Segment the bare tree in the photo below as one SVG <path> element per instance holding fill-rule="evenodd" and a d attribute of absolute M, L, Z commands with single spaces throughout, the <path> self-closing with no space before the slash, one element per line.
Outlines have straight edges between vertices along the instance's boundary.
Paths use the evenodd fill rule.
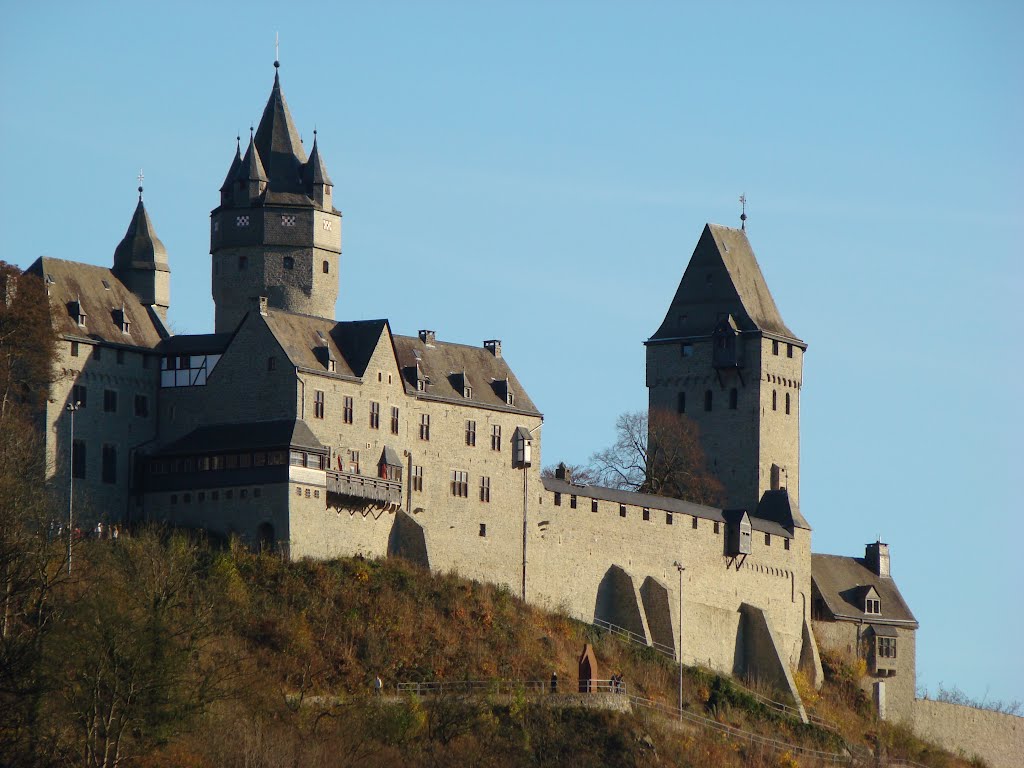
<path fill-rule="evenodd" d="M 598 483 L 598 477 L 591 467 L 584 465 L 565 464 L 565 468 L 573 483 L 581 485 L 592 485 Z M 542 478 L 552 479 L 556 477 L 557 465 L 548 465 L 542 469 Z"/>
<path fill-rule="evenodd" d="M 611 487 L 682 499 L 696 503 L 715 506 L 724 503 L 724 487 L 708 468 L 700 439 L 699 428 L 692 420 L 681 414 L 655 410 L 649 415 L 642 411 L 621 414 L 616 421 L 616 440 L 613 445 L 591 455 L 591 471 L 601 484 Z"/>

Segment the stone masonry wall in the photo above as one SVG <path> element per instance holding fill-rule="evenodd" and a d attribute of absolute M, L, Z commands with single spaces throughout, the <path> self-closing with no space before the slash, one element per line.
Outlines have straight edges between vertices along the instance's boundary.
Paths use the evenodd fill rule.
<path fill-rule="evenodd" d="M 880 680 L 885 682 L 887 719 L 909 723 L 913 720 L 913 707 L 916 689 L 916 630 L 905 628 L 897 628 L 896 676 L 879 677 L 872 674 L 868 663 L 868 672 L 861 682 L 861 688 L 871 696 L 873 682 Z M 849 621 L 828 621 L 814 620 L 811 625 L 820 649 L 838 652 L 851 658 L 868 660 L 868 625 Z"/>
<path fill-rule="evenodd" d="M 65 407 L 72 401 L 73 386 L 85 387 L 85 405 L 75 414 L 75 441 L 83 441 L 86 449 L 85 479 L 75 478 L 75 526 L 90 531 L 97 520 L 122 524 L 134 511 L 134 504 L 130 504 L 130 483 L 133 455 L 137 450 L 148 448 L 156 436 L 159 369 L 158 358 L 137 348 L 120 348 L 120 358 L 116 347 L 63 339 L 58 342 L 58 356 L 55 365 L 57 378 L 51 386 L 45 413 L 47 475 L 66 496 L 69 485 L 70 455 L 70 415 Z M 112 484 L 102 480 L 103 445 L 115 446 L 116 452 L 116 479 Z M 104 393 L 109 390 L 116 393 L 116 411 L 104 410 Z M 136 394 L 144 398 L 143 409 L 136 413 Z M 77 344 L 78 356 L 72 356 L 72 343 Z"/>
<path fill-rule="evenodd" d="M 975 756 L 982 758 L 992 768 L 1019 768 L 1024 752 L 1024 718 L 960 705 L 917 698 L 913 703 L 913 719 L 914 729 L 918 736 L 938 744 L 952 751 L 961 753 L 969 759 Z"/>

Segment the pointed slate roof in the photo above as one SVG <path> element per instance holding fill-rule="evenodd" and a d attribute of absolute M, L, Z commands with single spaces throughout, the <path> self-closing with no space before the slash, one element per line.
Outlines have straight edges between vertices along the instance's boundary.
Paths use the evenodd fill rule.
<path fill-rule="evenodd" d="M 143 202 L 140 186 L 139 200 L 126 234 L 115 250 L 114 259 L 114 270 L 137 268 L 169 271 L 167 252 L 163 244 L 156 234 Z"/>
<path fill-rule="evenodd" d="M 265 182 L 268 180 L 262 160 L 261 155 L 252 137 L 251 137 L 246 153 L 237 170 L 237 180 L 246 181 L 261 181 Z"/>
<path fill-rule="evenodd" d="M 744 230 L 707 223 L 693 252 L 664 321 L 647 343 L 687 337 L 710 335 L 722 317 L 731 315 L 739 331 L 759 331 L 791 340 L 802 346 L 806 346 L 785 324 L 770 292 Z"/>
<path fill-rule="evenodd" d="M 306 156 L 298 133 L 296 129 L 281 88 L 279 74 L 275 71 L 274 84 L 255 135 L 255 143 L 268 174 L 271 190 L 278 192 L 302 192 L 302 167 L 306 162 Z"/>
<path fill-rule="evenodd" d="M 314 141 L 312 150 L 308 161 L 304 168 L 304 180 L 306 183 L 321 184 L 334 186 L 329 176 L 324 162 L 319 152 L 316 134 L 314 130 Z"/>
<path fill-rule="evenodd" d="M 220 189 L 221 192 L 228 190 L 236 179 L 241 163 L 240 145 L 239 144 L 240 139 L 236 139 L 236 151 L 228 172 Z"/>

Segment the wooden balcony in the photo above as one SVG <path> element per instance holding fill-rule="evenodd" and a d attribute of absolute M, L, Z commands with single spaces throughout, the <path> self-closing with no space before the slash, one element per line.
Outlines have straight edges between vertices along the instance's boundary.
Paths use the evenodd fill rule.
<path fill-rule="evenodd" d="M 345 500 L 351 500 L 362 506 L 399 507 L 402 502 L 402 486 L 401 482 L 351 473 L 328 470 L 326 474 L 327 478 L 326 488 L 329 499 L 332 494 Z"/>

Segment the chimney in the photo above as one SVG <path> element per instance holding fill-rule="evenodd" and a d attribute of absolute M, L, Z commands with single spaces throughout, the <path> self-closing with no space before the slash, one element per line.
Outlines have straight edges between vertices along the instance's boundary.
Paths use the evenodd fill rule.
<path fill-rule="evenodd" d="M 879 576 L 885 578 L 890 578 L 890 560 L 888 544 L 878 541 L 867 544 L 865 552 L 865 560 L 867 567 Z"/>
<path fill-rule="evenodd" d="M 418 334 L 421 341 L 426 344 L 431 344 L 435 341 L 436 335 L 435 331 L 431 330 L 419 330 Z"/>
<path fill-rule="evenodd" d="M 258 309 L 259 313 L 265 317 L 268 313 L 268 298 L 265 296 L 259 296 L 250 298 L 252 308 L 253 307 Z"/>
<path fill-rule="evenodd" d="M 486 340 L 482 343 L 485 349 L 493 354 L 497 358 L 502 358 L 501 347 L 501 340 L 495 339 L 491 340 Z"/>
<path fill-rule="evenodd" d="M 555 469 L 555 475 L 556 479 L 564 480 L 565 482 L 572 483 L 572 471 L 562 462 L 560 462 Z"/>

